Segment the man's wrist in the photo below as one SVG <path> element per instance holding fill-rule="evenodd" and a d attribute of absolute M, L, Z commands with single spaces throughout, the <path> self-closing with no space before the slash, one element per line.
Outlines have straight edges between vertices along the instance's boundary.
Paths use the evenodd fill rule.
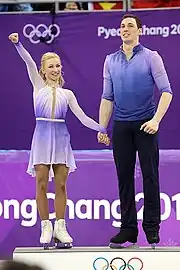
<path fill-rule="evenodd" d="M 153 118 L 154 122 L 155 121 L 159 124 L 161 120 L 155 115 Z"/>

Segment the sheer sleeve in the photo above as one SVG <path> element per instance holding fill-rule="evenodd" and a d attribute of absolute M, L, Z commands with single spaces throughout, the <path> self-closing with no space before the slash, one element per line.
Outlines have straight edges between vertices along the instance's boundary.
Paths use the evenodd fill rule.
<path fill-rule="evenodd" d="M 154 80 L 161 94 L 164 92 L 168 92 L 172 94 L 172 90 L 170 85 L 166 70 L 165 69 L 163 61 L 160 55 L 155 51 L 154 51 L 151 58 L 151 72 Z"/>
<path fill-rule="evenodd" d="M 69 106 L 72 112 L 73 112 L 83 125 L 93 130 L 100 131 L 98 132 L 106 133 L 106 129 L 103 127 L 102 127 L 96 122 L 92 119 L 87 116 L 80 107 L 75 96 L 72 91 L 69 90 L 68 93 Z"/>
<path fill-rule="evenodd" d="M 44 87 L 44 82 L 40 75 L 39 75 L 36 64 L 29 53 L 23 46 L 19 41 L 18 43 L 14 43 L 15 47 L 19 54 L 26 64 L 28 73 L 28 75 L 33 86 L 36 90 L 38 90 Z"/>
<path fill-rule="evenodd" d="M 109 63 L 110 57 L 111 56 L 107 55 L 105 61 L 104 60 L 103 75 L 103 91 L 102 98 L 113 102 L 114 100 L 113 85 L 111 76 L 109 68 Z"/>

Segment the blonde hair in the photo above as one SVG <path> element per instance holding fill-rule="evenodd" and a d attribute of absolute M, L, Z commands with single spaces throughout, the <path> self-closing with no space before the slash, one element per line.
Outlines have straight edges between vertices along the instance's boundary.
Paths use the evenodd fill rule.
<path fill-rule="evenodd" d="M 48 52 L 44 54 L 43 54 L 41 58 L 41 64 L 40 68 L 39 73 L 43 80 L 46 81 L 46 78 L 44 73 L 43 72 L 43 68 L 46 60 L 48 60 L 54 58 L 58 58 L 61 64 L 61 60 L 60 58 L 56 53 Z M 59 81 L 60 88 L 61 87 L 63 86 L 65 81 L 64 80 L 61 72 L 60 76 Z"/>

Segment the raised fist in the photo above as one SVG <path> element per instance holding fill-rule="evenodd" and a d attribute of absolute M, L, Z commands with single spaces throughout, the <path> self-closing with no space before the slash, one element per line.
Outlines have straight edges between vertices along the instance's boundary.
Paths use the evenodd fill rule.
<path fill-rule="evenodd" d="M 19 37 L 18 33 L 13 33 L 9 35 L 9 40 L 11 40 L 11 42 L 16 43 L 18 43 L 19 39 Z"/>

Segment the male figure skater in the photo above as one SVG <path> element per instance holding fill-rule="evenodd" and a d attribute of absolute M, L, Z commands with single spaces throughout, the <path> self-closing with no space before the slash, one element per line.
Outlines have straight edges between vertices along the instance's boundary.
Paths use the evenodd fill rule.
<path fill-rule="evenodd" d="M 161 56 L 155 51 L 150 50 L 139 44 L 139 37 L 142 31 L 142 25 L 139 18 L 130 14 L 126 14 L 122 19 L 120 26 L 120 32 L 123 43 L 118 51 L 106 56 L 103 75 L 104 79 L 103 91 L 99 114 L 99 122 L 101 126 L 107 127 L 114 107 L 114 111 L 113 134 L 112 138 L 114 159 L 116 167 L 118 179 L 121 214 L 121 228 L 119 233 L 109 241 L 114 244 L 122 244 L 126 242 L 137 243 L 138 233 L 137 214 L 135 204 L 134 174 L 137 150 L 143 177 L 144 207 L 143 221 L 142 226 L 149 244 L 154 244 L 159 243 L 160 239 L 159 235 L 160 221 L 160 203 L 159 174 L 158 170 L 159 162 L 158 135 L 159 125 L 171 102 L 172 98 L 172 92 L 165 68 Z M 161 95 L 157 110 L 153 101 L 155 83 Z M 98 141 L 102 143 L 107 141 L 108 135 L 98 132 Z"/>

